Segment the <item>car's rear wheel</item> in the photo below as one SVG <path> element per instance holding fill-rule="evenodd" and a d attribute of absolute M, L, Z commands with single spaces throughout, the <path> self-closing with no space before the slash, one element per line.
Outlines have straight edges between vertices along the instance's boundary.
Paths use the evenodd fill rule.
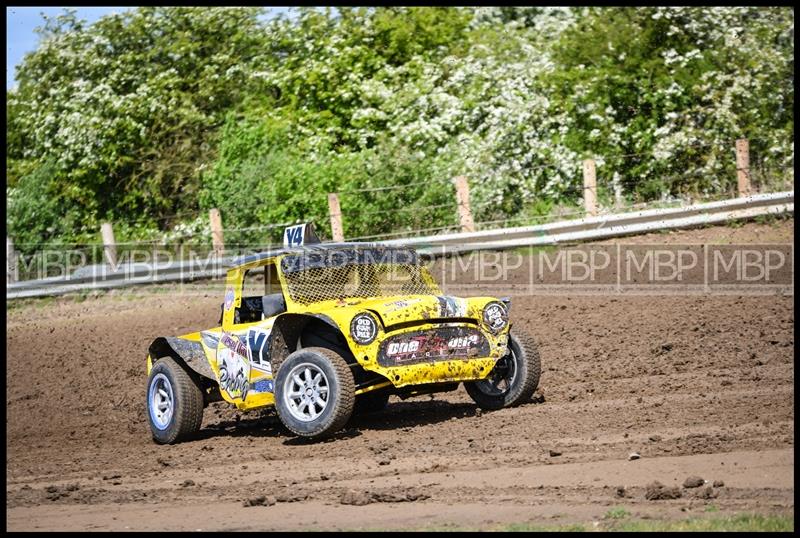
<path fill-rule="evenodd" d="M 147 400 L 148 418 L 153 438 L 157 442 L 163 444 L 171 444 L 183 441 L 199 431 L 202 422 L 203 408 L 203 395 L 198 385 L 182 367 L 169 356 L 158 360 L 151 369 L 148 381 Z"/>
<path fill-rule="evenodd" d="M 480 408 L 491 410 L 515 406 L 529 400 L 538 386 L 541 371 L 540 358 L 535 340 L 528 334 L 517 329 L 512 329 L 509 336 L 509 353 L 497 361 L 493 369 L 485 379 L 464 383 L 466 391 Z"/>
<path fill-rule="evenodd" d="M 275 380 L 275 405 L 281 422 L 292 432 L 300 436 L 314 438 L 327 436 L 341 429 L 347 422 L 353 411 L 355 393 L 353 376 L 348 365 L 342 357 L 330 349 L 315 347 L 299 349 L 288 356 L 280 365 Z"/>

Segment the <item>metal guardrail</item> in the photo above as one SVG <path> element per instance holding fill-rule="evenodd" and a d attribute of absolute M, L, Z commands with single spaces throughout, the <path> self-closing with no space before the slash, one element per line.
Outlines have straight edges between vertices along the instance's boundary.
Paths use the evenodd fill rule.
<path fill-rule="evenodd" d="M 389 246 L 406 246 L 415 248 L 423 254 L 442 255 L 481 250 L 498 250 L 528 246 L 538 246 L 596 240 L 668 229 L 686 228 L 772 214 L 793 213 L 794 190 L 694 205 L 678 208 L 655 209 L 585 218 L 538 225 L 390 240 L 377 242 Z M 133 285 L 187 281 L 225 276 L 225 267 L 235 258 L 199 259 L 152 265 L 140 263 L 122 265 L 114 270 L 108 265 L 93 265 L 80 268 L 70 275 L 7 284 L 7 299 L 56 295 L 91 290 L 123 287 Z"/>
<path fill-rule="evenodd" d="M 503 241 L 522 238 L 549 237 L 556 239 L 559 235 L 574 232 L 624 226 L 683 217 L 742 209 L 762 207 L 777 205 L 793 204 L 794 191 L 753 195 L 748 197 L 698 204 L 675 208 L 651 209 L 625 213 L 613 214 L 535 225 L 488 230 L 468 233 L 459 233 L 382 241 L 382 244 L 426 247 L 433 245 L 441 245 L 471 243 L 488 243 L 494 241 Z"/>
<path fill-rule="evenodd" d="M 217 259 L 198 259 L 187 261 L 177 261 L 153 265 L 144 263 L 138 263 L 120 264 L 116 269 L 106 264 L 93 264 L 78 268 L 70 275 L 23 281 L 7 284 L 7 293 L 42 288 L 60 288 L 68 285 L 72 289 L 79 290 L 81 285 L 97 282 L 107 282 L 109 287 L 118 287 L 113 283 L 128 281 L 136 284 L 138 279 L 151 277 L 157 281 L 169 281 L 169 276 L 182 275 L 187 279 L 204 278 L 210 276 L 221 276 L 225 274 L 224 267 L 230 263 L 235 257 L 225 257 Z"/>

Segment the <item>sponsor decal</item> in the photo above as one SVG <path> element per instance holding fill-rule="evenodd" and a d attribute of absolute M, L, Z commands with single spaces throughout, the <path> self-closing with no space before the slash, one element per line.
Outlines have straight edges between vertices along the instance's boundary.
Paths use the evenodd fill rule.
<path fill-rule="evenodd" d="M 485 308 L 483 315 L 484 321 L 492 332 L 498 332 L 504 328 L 508 322 L 508 313 L 506 308 L 503 304 L 496 303 L 489 303 Z"/>
<path fill-rule="evenodd" d="M 252 392 L 257 393 L 274 393 L 274 384 L 273 380 L 262 379 L 255 382 L 250 385 Z"/>
<path fill-rule="evenodd" d="M 384 366 L 395 366 L 440 360 L 446 360 L 489 355 L 489 344 L 479 331 L 469 328 L 454 327 L 438 329 L 434 331 L 417 331 L 391 338 L 382 344 L 381 350 L 378 355 L 378 363 Z"/>
<path fill-rule="evenodd" d="M 421 299 L 405 299 L 403 300 L 398 300 L 386 303 L 383 305 L 386 313 L 391 313 L 417 303 L 421 301 Z"/>
<path fill-rule="evenodd" d="M 224 332 L 220 340 L 222 345 L 248 360 L 249 358 L 248 347 L 240 340 L 239 336 Z"/>
<path fill-rule="evenodd" d="M 219 348 L 217 352 L 217 364 L 219 371 L 219 381 L 220 389 L 225 392 L 232 398 L 238 398 L 245 399 L 248 391 L 250 372 L 250 363 L 248 359 L 248 349 L 238 336 L 223 332 L 220 342 L 224 347 Z"/>
<path fill-rule="evenodd" d="M 225 392 L 232 398 L 241 398 L 243 401 L 247 396 L 250 372 L 249 363 L 245 358 L 233 350 L 228 348 L 221 348 L 217 354 L 217 360 L 219 371 L 219 381 L 220 389 Z"/>
<path fill-rule="evenodd" d="M 440 317 L 466 317 L 467 313 L 467 300 L 465 299 L 449 296 L 439 296 L 438 299 L 440 306 Z"/>
<path fill-rule="evenodd" d="M 387 356 L 400 360 L 404 357 L 416 358 L 418 354 L 423 354 L 427 357 L 445 355 L 449 355 L 453 352 L 468 350 L 472 347 L 478 344 L 479 338 L 476 334 L 452 338 L 445 343 L 445 340 L 437 336 L 432 337 L 420 336 L 412 338 L 408 341 L 394 342 L 390 343 L 386 352 Z"/>
<path fill-rule="evenodd" d="M 228 289 L 226 292 L 224 302 L 224 310 L 226 311 L 230 310 L 233 305 L 235 298 L 235 293 L 233 289 Z"/>
<path fill-rule="evenodd" d="M 406 307 L 411 303 L 407 300 L 399 300 L 383 304 L 389 312 L 398 309 Z"/>
<path fill-rule="evenodd" d="M 479 339 L 477 335 L 472 334 L 467 336 L 457 337 L 451 338 L 448 342 L 448 348 L 451 350 L 457 350 L 468 349 L 478 344 Z"/>
<path fill-rule="evenodd" d="M 354 317 L 351 323 L 351 334 L 354 340 L 358 343 L 364 345 L 372 343 L 376 337 L 378 332 L 377 323 L 371 314 L 363 313 Z"/>

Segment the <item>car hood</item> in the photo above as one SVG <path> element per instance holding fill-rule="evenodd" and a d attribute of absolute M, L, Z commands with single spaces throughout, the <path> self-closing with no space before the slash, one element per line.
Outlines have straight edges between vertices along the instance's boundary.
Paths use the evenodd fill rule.
<path fill-rule="evenodd" d="M 385 297 L 360 301 L 356 304 L 348 303 L 349 307 L 356 311 L 369 310 L 378 315 L 385 327 L 403 323 L 431 319 L 464 318 L 481 319 L 483 309 L 486 303 L 495 299 L 486 297 L 462 298 L 452 296 L 418 295 Z"/>

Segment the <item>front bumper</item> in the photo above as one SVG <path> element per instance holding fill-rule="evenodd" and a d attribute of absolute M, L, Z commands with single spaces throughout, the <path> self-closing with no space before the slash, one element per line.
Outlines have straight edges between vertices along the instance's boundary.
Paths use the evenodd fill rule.
<path fill-rule="evenodd" d="M 352 343 L 352 349 L 357 359 L 364 369 L 377 373 L 385 377 L 396 387 L 428 383 L 478 380 L 486 377 L 492 369 L 496 361 L 507 353 L 508 327 L 495 335 L 474 324 L 464 323 L 435 323 L 415 326 L 407 329 L 383 333 L 367 347 Z"/>

